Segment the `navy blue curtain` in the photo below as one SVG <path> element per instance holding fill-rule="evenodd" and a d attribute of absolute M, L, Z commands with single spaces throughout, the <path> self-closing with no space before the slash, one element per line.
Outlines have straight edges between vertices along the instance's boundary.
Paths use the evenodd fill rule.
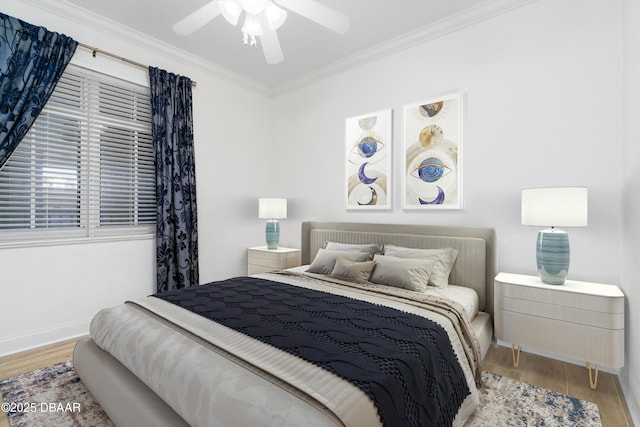
<path fill-rule="evenodd" d="M 59 79 L 74 53 L 78 43 L 71 38 L 22 21 L 4 14 L 0 13 L 0 92 L 1 96 L 0 109 L 0 169 L 4 165 L 38 116 L 51 95 Z"/>
<path fill-rule="evenodd" d="M 151 97 L 152 119 L 152 132 L 156 172 L 157 232 L 156 246 L 157 268 L 157 292 L 199 285 L 196 194 L 192 110 L 192 84 L 189 78 L 174 74 L 149 66 Z"/>

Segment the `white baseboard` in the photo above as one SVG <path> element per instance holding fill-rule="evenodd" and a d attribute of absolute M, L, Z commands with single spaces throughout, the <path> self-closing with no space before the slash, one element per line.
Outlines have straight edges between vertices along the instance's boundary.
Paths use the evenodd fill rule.
<path fill-rule="evenodd" d="M 0 339 L 0 357 L 28 350 L 88 334 L 89 332 L 90 319 L 83 321 L 75 322 L 59 325 L 49 328 L 38 330 L 25 334 L 8 337 Z"/>

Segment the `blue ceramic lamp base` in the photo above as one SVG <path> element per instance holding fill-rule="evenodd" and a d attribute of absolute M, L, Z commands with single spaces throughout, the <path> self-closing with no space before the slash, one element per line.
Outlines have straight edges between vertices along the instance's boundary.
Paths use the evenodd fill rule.
<path fill-rule="evenodd" d="M 266 221 L 266 235 L 267 249 L 273 250 L 278 248 L 279 240 L 280 229 L 278 220 L 274 219 Z"/>
<path fill-rule="evenodd" d="M 536 249 L 537 267 L 540 278 L 544 284 L 560 285 L 564 284 L 568 272 L 570 259 L 570 248 L 568 234 L 564 231 L 553 228 L 549 228 L 538 232 L 537 239 Z"/>

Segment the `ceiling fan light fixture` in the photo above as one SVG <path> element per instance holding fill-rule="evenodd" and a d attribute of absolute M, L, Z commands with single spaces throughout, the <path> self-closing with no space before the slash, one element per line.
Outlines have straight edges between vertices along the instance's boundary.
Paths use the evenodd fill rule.
<path fill-rule="evenodd" d="M 280 28 L 287 18 L 289 10 L 340 34 L 344 34 L 350 26 L 350 19 L 341 13 L 323 4 L 321 0 L 209 0 L 206 4 L 188 15 L 176 23 L 173 28 L 176 33 L 182 35 L 190 35 L 219 15 L 223 15 L 230 24 L 236 26 L 243 14 L 245 15 L 242 30 L 244 45 L 257 47 L 257 37 L 260 37 L 260 42 L 267 64 L 277 64 L 283 61 L 284 57 L 276 30 Z"/>
<path fill-rule="evenodd" d="M 243 8 L 237 0 L 218 0 L 218 6 L 221 13 L 228 22 L 233 25 L 237 25 L 239 18 L 243 11 Z"/>
<path fill-rule="evenodd" d="M 283 9 L 279 7 L 270 0 L 266 4 L 264 10 L 264 14 L 269 27 L 272 30 L 276 30 L 282 26 L 285 21 L 287 17 L 287 12 Z"/>

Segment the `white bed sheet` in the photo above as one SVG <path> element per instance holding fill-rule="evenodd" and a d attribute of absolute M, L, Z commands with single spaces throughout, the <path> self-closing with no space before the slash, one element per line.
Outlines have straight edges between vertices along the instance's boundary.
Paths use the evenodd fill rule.
<path fill-rule="evenodd" d="M 430 287 L 423 293 L 448 298 L 459 303 L 464 307 L 467 318 L 470 322 L 475 318 L 479 310 L 479 298 L 475 290 L 466 287 L 454 285 L 449 285 L 445 288 Z"/>

